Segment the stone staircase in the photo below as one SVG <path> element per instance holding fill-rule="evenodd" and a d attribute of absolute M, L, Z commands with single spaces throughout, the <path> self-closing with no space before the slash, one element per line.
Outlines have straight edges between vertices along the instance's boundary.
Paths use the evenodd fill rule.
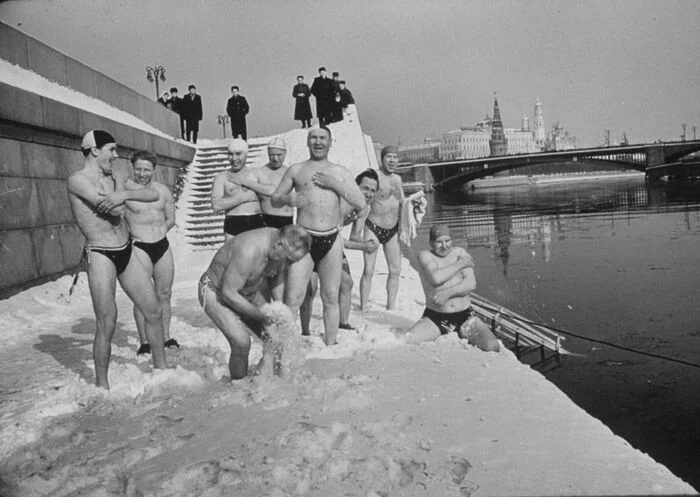
<path fill-rule="evenodd" d="M 196 247 L 205 248 L 215 248 L 224 242 L 223 225 L 224 217 L 223 213 L 214 213 L 211 207 L 211 187 L 214 176 L 229 167 L 226 144 L 225 145 L 199 146 L 194 161 L 190 164 L 186 182 L 182 196 L 185 211 L 184 216 L 184 233 L 187 243 Z M 249 149 L 247 160 L 247 165 L 258 162 L 260 155 L 265 153 L 267 139 L 252 139 L 248 141 Z"/>

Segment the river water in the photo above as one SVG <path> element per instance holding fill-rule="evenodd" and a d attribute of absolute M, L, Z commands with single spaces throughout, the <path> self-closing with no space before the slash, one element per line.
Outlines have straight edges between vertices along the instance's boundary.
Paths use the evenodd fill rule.
<path fill-rule="evenodd" d="M 700 183 L 648 184 L 640 177 L 559 184 L 475 190 L 453 195 L 436 192 L 430 195 L 428 212 L 419 230 L 416 248 L 427 248 L 427 231 L 433 222 L 449 223 L 455 243 L 467 246 L 476 263 L 477 293 L 533 320 L 582 335 L 700 365 Z M 574 353 L 563 358 L 562 365 L 545 375 L 585 410 L 605 423 L 611 430 L 668 467 L 674 473 L 700 490 L 700 369 L 570 337 L 564 341 L 565 348 Z"/>

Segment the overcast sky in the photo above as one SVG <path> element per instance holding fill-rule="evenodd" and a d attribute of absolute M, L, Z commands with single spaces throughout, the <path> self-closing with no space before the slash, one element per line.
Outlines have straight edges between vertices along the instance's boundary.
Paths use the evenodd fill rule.
<path fill-rule="evenodd" d="M 164 65 L 168 71 L 165 86 L 178 85 L 181 94 L 189 83 L 195 83 L 204 103 L 203 137 L 222 136 L 215 116 L 223 113 L 231 84 L 237 84 L 252 106 L 248 119 L 249 136 L 268 135 L 294 127 L 292 90 L 297 74 L 303 74 L 310 85 L 319 65 L 340 73 L 354 94 L 365 132 L 385 144 L 421 142 L 427 135 L 440 135 L 459 126 L 471 125 L 493 110 L 493 92 L 497 92 L 504 125 L 518 128 L 524 114 L 532 121 L 535 98 L 541 98 L 548 131 L 556 120 L 577 138 L 577 146 L 597 145 L 603 140 L 606 127 L 617 141 L 625 131 L 631 142 L 678 139 L 685 121 L 690 139 L 695 125 L 700 138 L 700 35 L 700 2 L 667 0 L 594 1 L 344 0 L 303 1 L 297 0 L 18 0 L 0 3 L 0 19 L 152 98 L 156 89 L 145 80 L 145 65 Z"/>

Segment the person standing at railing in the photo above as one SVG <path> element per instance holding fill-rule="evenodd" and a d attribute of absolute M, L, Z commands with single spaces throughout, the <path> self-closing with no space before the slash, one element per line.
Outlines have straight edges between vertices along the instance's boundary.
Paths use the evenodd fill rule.
<path fill-rule="evenodd" d="M 185 121 L 186 127 L 186 140 L 196 144 L 199 130 L 199 122 L 202 120 L 203 112 L 201 96 L 197 94 L 195 85 L 189 85 L 188 90 L 188 94 L 181 100 L 181 115 Z"/>

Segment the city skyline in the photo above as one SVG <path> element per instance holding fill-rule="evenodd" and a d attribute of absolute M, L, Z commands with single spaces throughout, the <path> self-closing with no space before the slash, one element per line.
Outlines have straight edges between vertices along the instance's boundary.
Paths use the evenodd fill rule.
<path fill-rule="evenodd" d="M 145 66 L 164 65 L 167 79 L 160 89 L 178 86 L 182 95 L 190 83 L 196 84 L 204 103 L 203 137 L 221 137 L 216 115 L 223 113 L 231 84 L 238 84 L 250 103 L 249 127 L 251 136 L 275 134 L 297 126 L 292 119 L 294 104 L 290 91 L 299 73 L 310 83 L 319 65 L 340 72 L 355 96 L 364 131 L 383 143 L 418 143 L 428 136 L 474 123 L 491 110 L 493 92 L 497 93 L 505 127 L 518 127 L 524 114 L 533 122 L 534 100 L 541 98 L 547 132 L 557 120 L 576 137 L 578 146 L 600 145 L 608 128 L 616 141 L 625 133 L 632 143 L 679 139 L 685 122 L 689 131 L 700 122 L 700 106 L 694 91 L 700 70 L 693 42 L 698 39 L 695 27 L 700 17 L 700 3 L 688 1 L 639 1 L 566 3 L 534 2 L 381 1 L 324 2 L 293 0 L 281 4 L 268 0 L 234 3 L 223 0 L 178 1 L 17 0 L 0 3 L 0 20 L 107 74 L 153 99 L 154 85 L 146 80 Z"/>

